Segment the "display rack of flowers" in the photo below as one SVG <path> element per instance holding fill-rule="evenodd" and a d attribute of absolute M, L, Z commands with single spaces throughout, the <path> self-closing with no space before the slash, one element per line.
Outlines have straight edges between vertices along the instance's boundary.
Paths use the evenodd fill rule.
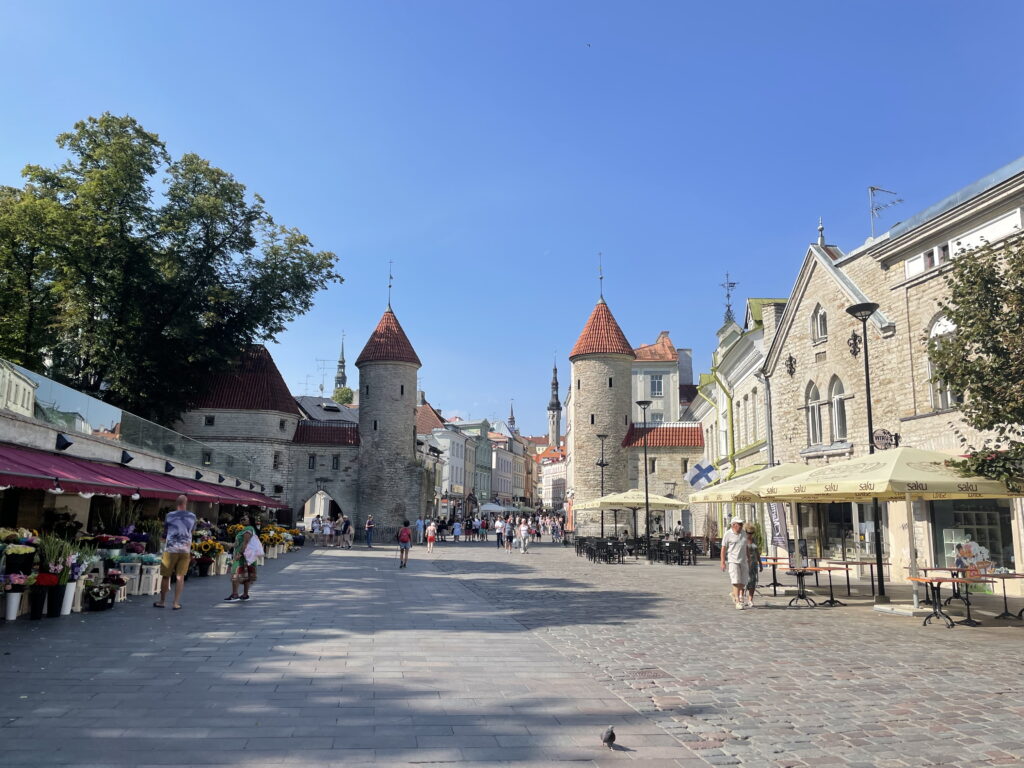
<path fill-rule="evenodd" d="M 305 536 L 301 530 L 297 529 L 289 529 L 288 532 L 291 535 L 293 544 L 295 547 L 299 547 L 304 546 L 305 540 Z"/>
<path fill-rule="evenodd" d="M 0 544 L 3 548 L 4 564 L 4 574 L 18 573 L 27 575 L 31 573 L 36 556 L 39 539 L 35 532 L 22 528 L 0 528 Z"/>
<path fill-rule="evenodd" d="M 41 555 L 40 570 L 37 579 L 36 591 L 42 592 L 47 602 L 47 615 L 52 618 L 61 615 L 68 583 L 70 579 L 75 549 L 71 542 L 54 535 L 41 536 L 39 549 Z"/>
<path fill-rule="evenodd" d="M 196 559 L 197 571 L 198 576 L 209 576 L 211 568 L 219 556 L 224 553 L 224 549 L 220 542 L 210 539 L 206 539 L 198 542 L 193 542 L 192 550 L 193 556 Z"/>

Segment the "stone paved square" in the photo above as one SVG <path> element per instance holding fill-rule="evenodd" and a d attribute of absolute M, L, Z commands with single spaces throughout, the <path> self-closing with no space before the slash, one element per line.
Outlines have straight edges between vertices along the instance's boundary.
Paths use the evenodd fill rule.
<path fill-rule="evenodd" d="M 182 611 L 158 610 L 140 596 L 108 613 L 75 615 L 62 621 L 20 621 L 0 628 L 3 655 L 0 729 L 4 766 L 140 766 L 579 765 L 608 766 L 634 761 L 646 766 L 931 766 L 1024 764 L 1022 628 L 987 619 L 980 629 L 921 627 L 919 619 L 878 615 L 855 597 L 848 608 L 786 609 L 782 594 L 753 610 L 734 611 L 716 564 L 703 561 L 696 567 L 591 564 L 567 548 L 544 543 L 525 555 L 504 553 L 487 543 L 442 545 L 430 557 L 416 547 L 408 570 L 398 570 L 393 550 L 306 550 L 267 564 L 249 604 L 223 603 L 227 588 L 224 578 L 189 579 Z M 609 723 L 617 727 L 618 748 L 608 752 L 597 737 Z"/>

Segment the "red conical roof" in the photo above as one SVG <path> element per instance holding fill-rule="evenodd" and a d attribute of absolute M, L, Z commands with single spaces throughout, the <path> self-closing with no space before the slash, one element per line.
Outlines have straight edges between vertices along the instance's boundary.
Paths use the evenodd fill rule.
<path fill-rule="evenodd" d="M 636 358 L 633 350 L 602 297 L 596 305 L 570 354 L 570 359 L 584 354 L 621 354 Z"/>
<path fill-rule="evenodd" d="M 358 367 L 369 362 L 406 362 L 421 366 L 421 362 L 392 310 L 389 306 L 354 364 Z"/>

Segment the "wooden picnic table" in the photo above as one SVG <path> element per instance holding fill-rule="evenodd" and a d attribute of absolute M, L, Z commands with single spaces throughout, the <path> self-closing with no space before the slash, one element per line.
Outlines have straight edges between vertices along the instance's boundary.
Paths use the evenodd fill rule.
<path fill-rule="evenodd" d="M 984 578 L 972 579 L 952 577 L 924 576 L 922 577 L 909 577 L 909 580 L 926 584 L 932 591 L 933 604 L 931 613 L 923 620 L 923 626 L 928 624 L 932 619 L 939 617 L 943 619 L 948 628 L 952 628 L 957 624 L 969 626 L 978 626 L 982 623 L 971 618 L 970 601 L 965 601 L 966 611 L 966 619 L 955 621 L 942 610 L 942 606 L 940 592 L 942 584 L 947 583 L 964 586 L 965 592 L 969 593 L 970 584 L 994 583 L 994 580 Z M 949 570 L 949 569 L 936 568 L 928 570 Z"/>

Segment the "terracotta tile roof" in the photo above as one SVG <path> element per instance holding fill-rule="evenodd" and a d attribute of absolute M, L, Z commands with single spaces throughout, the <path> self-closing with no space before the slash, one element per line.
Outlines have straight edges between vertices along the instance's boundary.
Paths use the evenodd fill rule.
<path fill-rule="evenodd" d="M 423 435 L 430 434 L 434 428 L 444 428 L 445 422 L 438 412 L 428 402 L 416 407 L 416 430 L 417 434 Z"/>
<path fill-rule="evenodd" d="M 547 444 L 548 438 L 545 434 L 544 436 L 526 436 L 523 438 L 527 441 L 536 445 L 546 446 Z"/>
<path fill-rule="evenodd" d="M 304 420 L 299 423 L 293 438 L 293 443 L 311 445 L 354 446 L 360 445 L 360 439 L 358 425 Z"/>
<path fill-rule="evenodd" d="M 602 297 L 591 314 L 584 328 L 570 353 L 570 359 L 579 355 L 592 354 L 619 354 L 635 357 L 634 351 L 613 316 Z"/>
<path fill-rule="evenodd" d="M 298 415 L 299 410 L 270 354 L 263 345 L 252 345 L 233 369 L 211 376 L 208 389 L 197 401 L 193 408 L 202 409 L 266 410 Z"/>
<path fill-rule="evenodd" d="M 678 361 L 678 354 L 674 345 L 669 337 L 669 331 L 661 331 L 655 343 L 648 345 L 643 345 L 635 349 L 634 352 L 637 360 L 644 361 L 669 361 L 674 362 Z"/>
<path fill-rule="evenodd" d="M 379 361 L 412 363 L 420 367 L 421 362 L 392 310 L 389 305 L 355 363 L 358 368 L 365 363 Z"/>
<path fill-rule="evenodd" d="M 663 426 L 647 425 L 647 447 L 691 447 L 698 448 L 703 447 L 703 436 L 700 425 L 685 425 L 679 426 L 673 425 Z M 642 447 L 645 428 L 634 424 L 629 429 L 622 443 L 622 447 Z"/>

